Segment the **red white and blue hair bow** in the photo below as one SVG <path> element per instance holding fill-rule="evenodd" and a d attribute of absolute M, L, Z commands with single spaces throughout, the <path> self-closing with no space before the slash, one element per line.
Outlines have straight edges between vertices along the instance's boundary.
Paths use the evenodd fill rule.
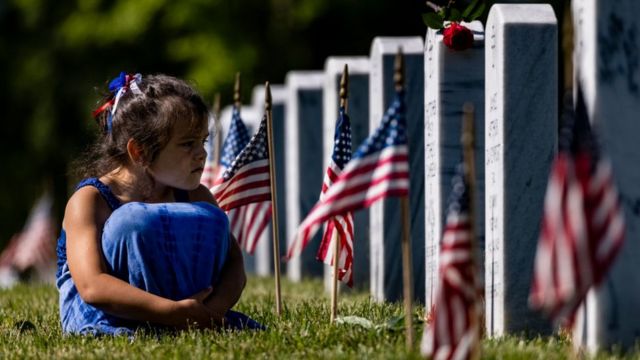
<path fill-rule="evenodd" d="M 133 75 L 122 72 L 118 76 L 109 83 L 109 90 L 112 94 L 112 96 L 108 101 L 93 112 L 93 117 L 95 118 L 104 111 L 110 108 L 106 124 L 107 132 L 111 132 L 112 128 L 112 118 L 116 111 L 121 97 L 130 89 L 135 95 L 143 94 L 138 85 L 142 77 L 139 73 Z"/>

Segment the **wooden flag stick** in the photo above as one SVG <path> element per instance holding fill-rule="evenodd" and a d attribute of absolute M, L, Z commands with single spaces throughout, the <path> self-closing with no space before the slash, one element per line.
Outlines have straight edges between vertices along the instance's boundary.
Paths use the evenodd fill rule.
<path fill-rule="evenodd" d="M 348 97 L 349 77 L 349 73 L 348 66 L 349 65 L 345 64 L 343 69 L 343 73 L 341 78 L 339 95 L 340 99 L 340 106 L 345 108 L 345 114 L 349 113 L 348 112 Z"/>
<path fill-rule="evenodd" d="M 272 97 L 268 80 L 265 84 L 265 111 L 267 118 L 267 124 L 269 160 L 270 185 L 271 191 L 272 223 L 274 271 L 275 283 L 276 316 L 280 317 L 282 312 L 282 306 L 280 286 L 280 252 L 278 222 L 275 167 L 275 157 L 273 141 L 272 106 Z M 239 87 L 239 80 L 236 85 Z"/>
<path fill-rule="evenodd" d="M 412 300 L 413 296 L 412 265 L 411 249 L 409 235 L 409 202 L 407 196 L 403 196 L 400 200 L 402 223 L 402 245 L 403 267 L 403 287 L 405 314 L 405 320 L 406 340 L 407 348 L 410 349 L 413 347 L 414 338 Z"/>
<path fill-rule="evenodd" d="M 412 263 L 412 259 L 410 239 L 409 218 L 409 205 L 408 196 L 403 196 L 400 200 L 402 223 L 402 237 L 401 242 L 403 266 L 403 290 L 405 313 L 406 344 L 408 349 L 412 349 L 414 341 L 413 314 L 412 304 L 413 296 Z M 404 61 L 401 47 L 395 57 L 394 70 L 394 76 L 395 90 L 398 92 L 402 91 L 404 86 Z"/>
<path fill-rule="evenodd" d="M 466 183 L 468 184 L 469 202 L 470 209 L 469 210 L 470 215 L 473 215 L 475 208 L 475 166 L 474 143 L 474 106 L 470 103 L 465 103 L 463 106 L 463 124 L 461 137 L 461 141 L 463 149 L 464 175 Z M 474 230 L 475 220 L 474 216 L 470 216 L 470 223 L 473 234 L 475 234 Z"/>
<path fill-rule="evenodd" d="M 338 281 L 339 266 L 338 265 L 340 257 L 340 239 L 336 231 L 333 231 L 333 238 L 334 247 L 333 262 L 332 284 L 331 301 L 331 313 L 330 322 L 334 323 L 337 315 Z M 340 83 L 339 98 L 340 96 L 340 107 L 344 107 L 346 115 L 348 108 L 348 65 L 345 64 Z"/>
<path fill-rule="evenodd" d="M 475 225 L 475 194 L 476 180 L 475 161 L 474 148 L 475 144 L 474 133 L 474 106 L 470 103 L 463 104 L 463 120 L 461 137 L 461 141 L 463 149 L 463 158 L 464 168 L 463 175 L 468 186 L 469 206 L 470 242 L 471 253 L 474 258 L 476 254 L 475 238 L 476 240 Z M 472 310 L 476 316 L 470 316 L 471 327 L 479 327 L 479 315 L 474 308 Z M 470 359 L 480 359 L 480 347 L 476 345 L 470 352 Z M 474 277 L 477 270 L 475 266 L 475 258 L 472 263 Z M 474 343 L 479 345 L 479 340 Z"/>
<path fill-rule="evenodd" d="M 234 102 L 234 106 L 239 110 L 240 110 L 242 104 L 241 99 L 241 85 L 240 76 L 241 76 L 240 72 L 237 72 L 235 77 L 234 90 L 234 94 L 233 98 Z"/>
<path fill-rule="evenodd" d="M 213 161 L 214 167 L 218 168 L 220 161 L 220 156 L 222 148 L 222 136 L 221 113 L 221 98 L 220 93 L 216 93 L 214 96 L 213 108 L 214 124 L 215 135 L 213 157 Z"/>

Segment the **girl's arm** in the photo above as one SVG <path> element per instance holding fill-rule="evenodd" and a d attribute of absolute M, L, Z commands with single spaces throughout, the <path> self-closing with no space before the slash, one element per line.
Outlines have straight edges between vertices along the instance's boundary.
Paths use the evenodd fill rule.
<path fill-rule="evenodd" d="M 203 302 L 217 317 L 222 316 L 230 309 L 234 306 L 239 299 L 246 284 L 246 277 L 244 269 L 243 258 L 241 250 L 235 238 L 231 234 L 231 243 L 225 264 L 222 269 L 218 282 L 214 284 L 212 294 Z"/>
<path fill-rule="evenodd" d="M 204 302 L 207 307 L 217 316 L 222 316 L 237 303 L 246 284 L 246 276 L 244 268 L 243 257 L 240 247 L 231 233 L 230 235 L 230 245 L 226 261 L 223 267 L 217 283 L 213 284 L 213 292 Z M 213 204 L 217 206 L 217 203 L 209 190 L 201 184 L 200 187 L 189 193 L 191 201 L 205 201 Z"/>
<path fill-rule="evenodd" d="M 201 326 L 211 326 L 212 321 L 220 321 L 202 302 L 212 290 L 207 289 L 187 299 L 176 301 L 157 296 L 135 287 L 109 274 L 104 261 L 100 247 L 100 232 L 111 211 L 96 189 L 88 186 L 77 191 L 68 202 L 63 223 L 67 238 L 67 260 L 72 278 L 81 298 L 87 303 L 115 316 L 127 319 L 151 322 L 171 326 L 185 327 L 189 323 L 197 322 Z"/>

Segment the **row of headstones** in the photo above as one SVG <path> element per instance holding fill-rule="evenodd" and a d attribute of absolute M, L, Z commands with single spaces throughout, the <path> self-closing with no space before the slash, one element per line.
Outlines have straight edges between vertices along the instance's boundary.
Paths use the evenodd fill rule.
<path fill-rule="evenodd" d="M 285 254 L 290 237 L 317 200 L 332 149 L 334 128 L 338 110 L 338 87 L 343 65 L 349 65 L 349 109 L 354 147 L 361 143 L 380 121 L 393 96 L 393 58 L 400 47 L 405 55 L 406 94 L 410 165 L 410 220 L 413 255 L 414 293 L 428 310 L 432 306 L 438 275 L 438 255 L 451 179 L 461 158 L 460 135 L 463 102 L 475 104 L 475 137 L 477 180 L 476 223 L 479 262 L 484 269 L 486 330 L 491 337 L 511 333 L 547 334 L 552 327 L 543 316 L 530 310 L 527 301 L 550 167 L 557 148 L 558 71 L 557 20 L 550 5 L 499 5 L 491 7 L 485 30 L 479 21 L 468 25 L 474 33 L 474 47 L 459 53 L 444 47 L 441 34 L 429 29 L 425 41 L 420 37 L 374 38 L 369 57 L 329 57 L 323 71 L 290 71 L 283 86 L 272 86 L 279 218 L 284 226 L 280 226 L 281 255 Z M 633 276 L 640 253 L 639 235 L 640 217 L 640 170 L 636 170 L 640 152 L 634 141 L 640 123 L 639 66 L 640 35 L 636 18 L 640 5 L 634 0 L 618 1 L 615 6 L 605 0 L 574 0 L 576 70 L 584 89 L 592 120 L 602 128 L 604 145 L 610 154 L 627 218 L 627 242 L 608 279 L 599 290 L 591 292 L 576 324 L 582 328 L 576 341 L 592 349 L 616 343 L 629 348 L 640 335 L 640 277 Z M 369 286 L 373 299 L 395 301 L 402 297 L 399 200 L 389 198 L 355 214 L 354 277 L 356 286 Z M 290 280 L 321 276 L 330 280 L 330 269 L 315 259 L 321 235 L 317 234 L 302 256 L 282 264 Z M 255 256 L 247 257 L 248 269 L 262 276 L 271 273 L 272 265 L 270 230 L 259 243 Z M 255 130 L 263 114 L 264 87 L 255 88 L 251 107 L 243 108 L 243 119 Z M 228 108 L 221 119 L 228 123 L 231 114 Z M 606 33 L 618 29 L 621 33 Z"/>

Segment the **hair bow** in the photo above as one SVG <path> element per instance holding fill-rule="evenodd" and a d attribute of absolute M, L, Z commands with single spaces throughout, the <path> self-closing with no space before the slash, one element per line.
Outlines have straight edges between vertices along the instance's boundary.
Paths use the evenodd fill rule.
<path fill-rule="evenodd" d="M 141 80 L 142 76 L 138 73 L 134 75 L 128 74 L 121 72 L 118 77 L 114 78 L 109 84 L 109 90 L 114 96 L 92 113 L 94 118 L 104 111 L 111 107 L 111 109 L 108 115 L 106 126 L 108 132 L 111 132 L 112 126 L 112 118 L 116 111 L 120 99 L 129 89 L 135 94 L 143 94 L 138 85 Z"/>

